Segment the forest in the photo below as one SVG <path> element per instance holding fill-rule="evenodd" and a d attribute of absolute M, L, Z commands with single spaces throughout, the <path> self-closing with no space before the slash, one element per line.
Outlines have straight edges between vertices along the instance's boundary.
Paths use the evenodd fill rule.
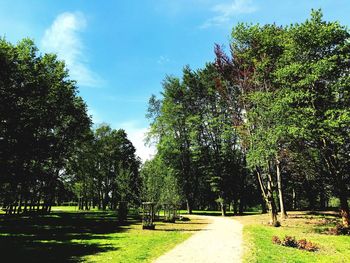
<path fill-rule="evenodd" d="M 195 70 L 185 65 L 182 76 L 167 76 L 163 82 L 161 95 L 151 95 L 147 115 L 150 125 L 146 143 L 156 145 L 157 152 L 154 158 L 142 164 L 124 130 L 115 130 L 107 124 L 93 126 L 85 103 L 78 93 L 76 82 L 70 79 L 68 68 L 53 54 L 41 54 L 32 40 L 25 39 L 14 45 L 2 37 L 0 44 L 0 201 L 5 214 L 49 213 L 52 206 L 73 203 L 83 210 L 96 209 L 116 209 L 119 201 L 127 201 L 130 206 L 138 207 L 145 200 L 159 204 L 170 203 L 187 210 L 190 215 L 193 210 L 220 210 L 224 216 L 229 210 L 238 215 L 252 209 L 270 213 L 270 224 L 277 226 L 280 222 L 277 217 L 285 218 L 291 210 L 322 210 L 334 207 L 339 210 L 344 227 L 349 227 L 350 147 L 350 37 L 348 29 L 339 23 L 324 21 L 320 10 L 314 10 L 306 21 L 285 26 L 240 23 L 234 26 L 228 48 L 215 44 L 215 60 Z"/>
<path fill-rule="evenodd" d="M 239 24 L 234 27 L 228 53 L 219 45 L 215 46 L 216 60 L 206 64 L 203 69 L 193 70 L 186 66 L 181 78 L 169 76 L 163 81 L 163 90 L 160 98 L 152 96 L 149 102 L 148 116 L 151 122 L 150 140 L 156 142 L 158 152 L 155 158 L 145 163 L 141 172 L 145 179 L 144 183 L 152 200 L 159 200 L 152 189 L 155 184 L 168 185 L 172 187 L 159 187 L 165 191 L 174 191 L 173 184 L 175 180 L 190 214 L 192 209 L 215 209 L 219 206 L 224 216 L 228 208 L 240 214 L 246 209 L 259 205 L 262 212 L 270 211 L 272 225 L 278 225 L 277 212 L 283 218 L 287 217 L 287 210 L 321 210 L 338 205 L 344 226 L 349 227 L 349 198 L 350 95 L 349 56 L 350 46 L 348 29 L 337 22 L 324 22 L 321 10 L 315 10 L 306 22 L 283 27 L 272 24 Z M 161 182 L 155 182 L 155 175 Z"/>

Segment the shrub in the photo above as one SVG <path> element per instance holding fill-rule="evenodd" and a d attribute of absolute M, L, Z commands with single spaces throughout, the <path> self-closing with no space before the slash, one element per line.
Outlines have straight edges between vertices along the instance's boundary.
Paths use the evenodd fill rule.
<path fill-rule="evenodd" d="M 305 239 L 301 239 L 297 241 L 297 247 L 300 249 L 305 249 L 305 248 L 307 245 L 308 241 Z"/>
<path fill-rule="evenodd" d="M 316 251 L 320 248 L 315 244 L 314 245 L 311 241 L 307 241 L 306 239 L 300 239 L 302 240 L 298 240 L 298 248 L 304 250 L 312 252 Z"/>
<path fill-rule="evenodd" d="M 272 237 L 272 241 L 274 244 L 281 245 L 281 240 L 278 238 L 280 237 L 274 236 Z"/>
<path fill-rule="evenodd" d="M 305 239 L 296 240 L 295 237 L 287 236 L 284 237 L 283 241 L 280 240 L 279 237 L 275 236 L 272 237 L 272 242 L 275 244 L 284 246 L 289 247 L 297 248 L 299 249 L 308 251 L 313 252 L 319 250 L 319 246 Z"/>
<path fill-rule="evenodd" d="M 329 232 L 330 234 L 339 235 L 350 235 L 350 227 L 346 227 L 341 224 L 337 224 L 335 228 L 330 229 Z"/>
<path fill-rule="evenodd" d="M 284 246 L 293 247 L 298 247 L 297 241 L 296 241 L 295 237 L 287 236 L 286 235 L 282 242 L 283 247 Z"/>

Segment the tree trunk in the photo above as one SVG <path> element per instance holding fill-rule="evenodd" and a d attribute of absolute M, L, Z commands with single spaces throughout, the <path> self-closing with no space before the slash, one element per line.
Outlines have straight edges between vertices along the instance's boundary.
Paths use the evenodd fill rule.
<path fill-rule="evenodd" d="M 189 200 L 188 198 L 186 201 L 187 210 L 188 214 L 192 214 L 192 206 L 190 201 Z"/>
<path fill-rule="evenodd" d="M 263 196 L 261 199 L 261 206 L 262 212 L 260 213 L 265 214 L 267 213 L 267 211 L 266 202 Z"/>
<path fill-rule="evenodd" d="M 297 205 L 296 204 L 296 194 L 294 186 L 292 189 L 292 209 L 295 210 L 296 210 Z"/>
<path fill-rule="evenodd" d="M 320 199 L 320 206 L 319 206 L 321 210 L 325 210 L 326 208 L 326 197 L 324 191 L 324 189 L 321 189 L 320 192 L 320 197 L 319 195 Z"/>
<path fill-rule="evenodd" d="M 25 198 L 24 205 L 23 213 L 27 213 L 28 200 L 26 199 Z"/>
<path fill-rule="evenodd" d="M 244 210 L 244 203 L 242 198 L 240 198 L 239 203 L 239 214 L 242 215 Z"/>
<path fill-rule="evenodd" d="M 268 201 L 267 190 L 264 185 L 263 182 L 261 175 L 261 174 L 258 168 L 256 166 L 256 170 L 258 181 L 260 186 L 262 197 L 262 213 L 266 213 L 267 207 L 265 206 L 268 206 L 269 208 Z"/>
<path fill-rule="evenodd" d="M 277 158 L 276 162 L 276 166 L 277 182 L 278 189 L 279 201 L 280 207 L 281 219 L 286 219 L 287 217 L 287 213 L 285 209 L 284 202 L 282 186 L 281 172 L 280 169 L 280 162 Z"/>
<path fill-rule="evenodd" d="M 348 202 L 348 194 L 347 185 L 344 180 L 341 172 L 342 170 L 340 165 L 341 161 L 335 157 L 337 156 L 336 151 L 335 152 L 333 148 L 330 152 L 329 147 L 326 140 L 323 140 L 322 143 L 323 143 L 324 153 L 324 159 L 328 169 L 331 175 L 335 178 L 334 182 L 339 191 L 340 207 L 340 214 L 342 218 L 342 222 L 344 227 L 349 227 L 350 225 L 350 215 Z"/>
<path fill-rule="evenodd" d="M 238 209 L 238 202 L 237 198 L 234 198 L 233 203 L 233 207 L 234 215 L 237 215 Z"/>
<path fill-rule="evenodd" d="M 349 227 L 350 225 L 350 217 L 348 201 L 348 195 L 346 185 L 343 181 L 341 177 L 339 180 L 339 188 L 340 194 L 339 192 L 340 206 L 340 214 L 342 218 L 342 222 L 344 227 Z"/>
<path fill-rule="evenodd" d="M 221 213 L 222 216 L 226 216 L 226 204 L 224 200 L 221 202 L 220 201 Z"/>
<path fill-rule="evenodd" d="M 273 191 L 273 185 L 272 178 L 270 174 L 268 174 L 268 178 L 267 187 L 268 193 L 267 197 L 268 201 L 268 206 L 270 214 L 270 221 L 269 223 L 273 226 L 278 226 L 277 216 L 277 212 L 276 205 L 274 200 Z"/>
<path fill-rule="evenodd" d="M 265 187 L 259 170 L 256 166 L 256 170 L 260 187 L 262 192 L 262 195 L 266 203 L 269 210 L 270 215 L 270 219 L 269 224 L 274 225 L 272 226 L 277 226 L 277 211 L 273 195 L 273 184 L 272 177 L 268 172 L 267 181 L 267 187 Z"/>

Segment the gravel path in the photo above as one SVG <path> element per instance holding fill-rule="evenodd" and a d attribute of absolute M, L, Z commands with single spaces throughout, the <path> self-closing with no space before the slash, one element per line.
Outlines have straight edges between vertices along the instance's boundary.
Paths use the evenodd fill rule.
<path fill-rule="evenodd" d="M 156 260 L 154 263 L 194 263 L 198 262 L 203 263 L 214 263 L 218 262 L 223 263 L 241 262 L 242 248 L 242 231 L 243 227 L 242 224 L 235 220 L 227 218 L 211 216 L 210 219 L 213 223 L 208 224 L 206 228 L 198 232 L 182 243 L 178 245 L 172 250 L 168 252 Z M 204 216 L 195 216 L 199 218 Z"/>

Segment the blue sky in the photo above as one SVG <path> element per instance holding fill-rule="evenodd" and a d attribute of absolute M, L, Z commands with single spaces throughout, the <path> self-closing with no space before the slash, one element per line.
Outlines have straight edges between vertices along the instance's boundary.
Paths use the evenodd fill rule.
<path fill-rule="evenodd" d="M 40 0 L 0 0 L 0 34 L 13 43 L 25 37 L 34 39 L 41 52 L 54 52 L 67 63 L 72 78 L 77 80 L 80 94 L 86 102 L 95 123 L 105 122 L 116 128 L 124 128 L 137 149 L 138 155 L 144 160 L 154 153 L 154 148 L 144 146 L 143 138 L 148 126 L 145 116 L 148 99 L 152 94 L 160 94 L 162 81 L 166 74 L 180 76 L 183 66 L 188 64 L 195 70 L 214 58 L 213 49 L 214 43 L 228 45 L 231 28 L 239 22 L 288 24 L 305 20 L 309 15 L 311 8 L 322 8 L 326 20 L 337 20 L 346 25 L 350 26 L 350 0 L 288 0 L 284 1 L 268 0 L 132 0 L 125 1 L 117 0 L 62 0 L 58 1 Z"/>

